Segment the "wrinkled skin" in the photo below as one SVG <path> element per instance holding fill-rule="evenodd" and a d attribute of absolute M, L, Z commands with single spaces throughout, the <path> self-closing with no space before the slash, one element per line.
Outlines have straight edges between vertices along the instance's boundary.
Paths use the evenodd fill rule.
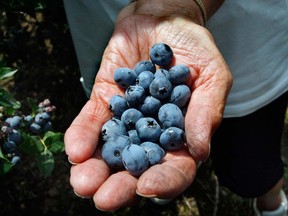
<path fill-rule="evenodd" d="M 65 133 L 65 149 L 70 162 L 74 164 L 71 168 L 71 176 L 70 181 L 75 193 L 82 197 L 92 197 L 97 208 L 106 211 L 115 210 L 123 206 L 131 205 L 141 196 L 149 197 L 170 198 L 175 197 L 185 190 L 193 181 L 196 174 L 198 162 L 208 159 L 210 148 L 210 138 L 221 121 L 227 95 L 231 87 L 232 79 L 226 64 L 216 47 L 212 38 L 207 30 L 187 19 L 178 17 L 161 18 L 145 15 L 132 15 L 128 11 L 120 16 L 113 35 L 105 51 L 100 69 L 97 75 L 91 97 Z M 101 127 L 111 116 L 108 106 L 110 98 L 117 93 L 123 95 L 123 91 L 116 85 L 113 79 L 113 72 L 120 67 L 128 67 L 132 68 L 141 60 L 149 59 L 149 49 L 157 42 L 167 43 L 172 49 L 174 53 L 174 60 L 172 65 L 183 64 L 188 65 L 192 73 L 188 84 L 193 89 L 186 116 L 185 122 L 187 141 L 187 146 L 181 150 L 167 153 L 162 163 L 151 167 L 137 179 L 126 171 L 122 171 L 112 174 L 107 166 L 101 158 L 101 145 L 98 144 Z"/>

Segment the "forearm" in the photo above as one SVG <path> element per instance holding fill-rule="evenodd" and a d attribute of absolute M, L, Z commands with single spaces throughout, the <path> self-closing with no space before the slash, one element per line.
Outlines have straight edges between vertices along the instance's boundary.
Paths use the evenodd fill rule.
<path fill-rule="evenodd" d="M 224 0 L 202 0 L 204 7 L 200 7 L 194 0 L 138 0 L 133 3 L 134 4 L 134 12 L 137 14 L 144 14 L 156 16 L 160 17 L 181 16 L 185 17 L 200 25 L 204 25 L 205 21 L 203 12 L 201 9 L 206 11 L 207 18 L 211 17 L 218 9 L 220 7 Z"/>
<path fill-rule="evenodd" d="M 208 19 L 220 8 L 222 4 L 225 0 L 202 0 L 204 5 L 205 5 L 205 7 Z"/>

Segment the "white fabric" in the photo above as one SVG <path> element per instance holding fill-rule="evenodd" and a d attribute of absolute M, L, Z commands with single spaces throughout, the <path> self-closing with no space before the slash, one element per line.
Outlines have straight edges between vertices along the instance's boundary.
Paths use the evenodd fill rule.
<path fill-rule="evenodd" d="M 211 32 L 215 39 L 216 43 L 227 62 L 233 75 L 234 81 L 232 89 L 228 97 L 227 105 L 225 110 L 224 117 L 237 117 L 249 114 L 266 105 L 288 90 L 288 0 L 280 0 L 276 1 L 266 0 L 226 0 L 221 7 L 211 19 L 207 22 L 207 27 Z M 64 0 L 67 16 L 79 62 L 81 72 L 84 80 L 83 84 L 88 96 L 93 86 L 95 76 L 106 45 L 113 30 L 113 25 L 118 13 L 129 1 L 117 0 L 90 0 L 76 1 Z"/>
<path fill-rule="evenodd" d="M 267 104 L 288 90 L 288 2 L 284 0 L 273 1 L 269 0 L 240 0 L 225 0 L 220 10 L 207 22 L 207 27 L 211 32 L 215 39 L 216 43 L 227 62 L 234 78 L 233 88 L 229 94 L 224 117 L 236 117 L 248 114 Z"/>
<path fill-rule="evenodd" d="M 99 67 L 105 47 L 107 46 L 109 39 L 113 31 L 114 23 L 120 10 L 129 3 L 129 0 L 64 0 L 64 4 L 68 22 L 74 45 L 80 69 L 82 75 L 81 82 L 88 97 L 89 97 L 94 83 L 95 77 Z"/>

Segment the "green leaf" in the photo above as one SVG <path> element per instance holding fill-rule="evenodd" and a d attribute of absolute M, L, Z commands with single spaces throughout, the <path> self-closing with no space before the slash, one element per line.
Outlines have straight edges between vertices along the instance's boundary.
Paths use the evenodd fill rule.
<path fill-rule="evenodd" d="M 17 70 L 7 67 L 4 67 L 0 68 L 0 80 L 3 80 L 11 77 L 15 75 L 14 74 L 18 71 Z"/>
<path fill-rule="evenodd" d="M 3 154 L 1 147 L 0 149 L 0 159 L 6 159 L 6 158 Z"/>
<path fill-rule="evenodd" d="M 38 104 L 36 104 L 34 100 L 30 98 L 27 98 L 27 100 L 28 104 L 31 109 L 31 114 L 34 115 L 37 113 L 38 109 L 39 109 Z"/>
<path fill-rule="evenodd" d="M 20 102 L 17 101 L 12 94 L 11 94 L 5 90 L 1 88 L 0 89 L 0 106 L 8 107 L 12 107 L 14 109 L 19 109 L 21 106 Z"/>
<path fill-rule="evenodd" d="M 55 132 L 49 131 L 45 133 L 43 140 L 46 146 L 51 152 L 56 153 L 60 153 L 64 151 L 64 134 L 57 132 Z"/>
<path fill-rule="evenodd" d="M 15 165 L 10 162 L 11 161 L 0 159 L 0 175 L 3 175 L 10 171 L 11 169 L 11 168 Z"/>
<path fill-rule="evenodd" d="M 15 165 L 11 163 L 3 154 L 1 148 L 0 149 L 0 175 L 3 175 L 10 171 L 13 166 Z"/>
<path fill-rule="evenodd" d="M 21 143 L 19 146 L 19 149 L 24 152 L 31 155 L 34 155 L 44 151 L 44 147 L 42 142 L 43 142 L 39 136 L 30 135 L 30 134 L 21 133 L 22 142 Z"/>
<path fill-rule="evenodd" d="M 44 150 L 44 151 L 37 155 L 38 162 L 38 166 L 42 174 L 46 177 L 50 176 L 54 168 L 54 163 L 55 165 L 53 154 L 47 149 Z"/>

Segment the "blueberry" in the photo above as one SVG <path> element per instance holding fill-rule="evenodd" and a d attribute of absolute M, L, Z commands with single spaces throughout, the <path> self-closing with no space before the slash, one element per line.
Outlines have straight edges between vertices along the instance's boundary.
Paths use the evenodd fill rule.
<path fill-rule="evenodd" d="M 129 106 L 131 107 L 135 107 L 141 103 L 144 100 L 145 96 L 145 90 L 142 86 L 136 85 L 132 85 L 127 88 L 125 92 L 125 97 L 128 102 Z"/>
<path fill-rule="evenodd" d="M 184 129 L 184 117 L 181 110 L 177 105 L 171 103 L 167 103 L 163 105 L 162 105 L 159 110 L 158 113 L 158 118 L 160 123 L 162 127 L 163 128 L 165 129 L 169 127 L 174 126 L 179 128 Z"/>
<path fill-rule="evenodd" d="M 165 155 L 165 152 L 163 148 L 162 148 L 157 144 L 153 142 L 148 142 L 148 141 L 140 144 L 140 146 L 144 148 L 148 156 L 150 166 L 160 163 L 162 159 Z"/>
<path fill-rule="evenodd" d="M 137 129 L 133 129 L 128 131 L 128 135 L 132 141 L 133 144 L 140 144 L 141 142 L 141 141 L 136 130 Z"/>
<path fill-rule="evenodd" d="M 125 147 L 122 153 L 122 161 L 126 170 L 131 174 L 135 176 L 139 176 L 149 168 L 149 159 L 144 148 L 143 148 L 138 145 L 132 144 Z"/>
<path fill-rule="evenodd" d="M 152 72 L 148 71 L 144 71 L 140 73 L 136 80 L 136 85 L 138 85 L 142 86 L 145 90 L 147 92 L 149 91 L 149 87 L 154 78 L 154 74 Z"/>
<path fill-rule="evenodd" d="M 101 129 L 102 140 L 103 139 L 105 141 L 109 138 L 120 135 L 127 135 L 127 133 L 126 128 L 124 124 L 121 120 L 114 118 L 111 119 L 104 123 Z"/>
<path fill-rule="evenodd" d="M 175 127 L 169 127 L 161 134 L 160 139 L 160 143 L 162 147 L 166 150 L 177 150 L 181 148 L 184 144 L 186 139 L 185 138 L 185 134 L 183 130 L 179 128 Z"/>
<path fill-rule="evenodd" d="M 19 144 L 21 141 L 21 136 L 19 132 L 15 129 L 13 129 L 8 135 L 8 141 L 12 141 L 17 144 Z"/>
<path fill-rule="evenodd" d="M 150 96 L 148 96 L 144 99 L 143 104 L 142 102 L 139 106 L 139 110 L 145 115 L 153 115 L 157 113 L 158 113 L 158 111 L 161 106 L 161 101 L 154 97 L 149 95 Z"/>
<path fill-rule="evenodd" d="M 134 108 L 130 108 L 123 112 L 123 113 L 121 117 L 121 121 L 123 122 L 126 127 L 127 130 L 135 129 L 135 123 L 141 118 L 145 116 L 138 110 Z"/>
<path fill-rule="evenodd" d="M 30 125 L 30 131 L 34 133 L 39 134 L 42 132 L 42 128 L 41 125 L 38 124 L 34 122 Z"/>
<path fill-rule="evenodd" d="M 153 63 L 160 66 L 166 66 L 172 63 L 173 53 L 171 47 L 164 43 L 157 43 L 153 45 L 150 51 L 150 58 Z"/>
<path fill-rule="evenodd" d="M 114 75 L 114 79 L 118 86 L 119 86 L 124 89 L 127 89 L 129 85 L 134 85 L 136 80 L 137 76 L 134 70 L 133 70 L 129 68 L 119 68 L 115 71 Z"/>
<path fill-rule="evenodd" d="M 11 162 L 11 163 L 15 165 L 17 163 L 22 159 L 18 156 L 16 155 L 12 157 Z"/>
<path fill-rule="evenodd" d="M 42 126 L 47 123 L 48 120 L 49 122 L 50 116 L 47 112 L 42 112 L 44 113 L 40 113 L 36 114 L 34 121 L 35 123 Z"/>
<path fill-rule="evenodd" d="M 169 69 L 169 79 L 173 85 L 174 84 L 177 85 L 187 82 L 190 76 L 190 68 L 185 65 L 175 65 Z"/>
<path fill-rule="evenodd" d="M 53 127 L 52 129 L 52 122 L 51 121 L 47 121 L 43 126 L 43 132 L 52 131 Z"/>
<path fill-rule="evenodd" d="M 9 126 L 15 129 L 18 129 L 21 123 L 22 118 L 20 116 L 16 115 L 15 116 L 7 118 L 5 121 L 5 122 L 9 124 Z"/>
<path fill-rule="evenodd" d="M 153 73 L 155 73 L 156 69 L 155 65 L 150 61 L 148 60 L 143 60 L 139 62 L 138 62 L 134 68 L 134 70 L 136 74 L 137 75 L 138 75 L 142 72 L 145 71 L 149 71 Z"/>
<path fill-rule="evenodd" d="M 190 88 L 186 85 L 182 84 L 183 85 L 178 85 L 174 87 L 171 93 L 170 98 L 170 102 L 175 104 L 180 108 L 184 107 L 186 105 L 190 98 L 191 94 Z"/>
<path fill-rule="evenodd" d="M 142 142 L 146 141 L 150 141 L 153 142 L 158 141 L 159 138 L 161 134 L 161 128 L 157 121 L 154 118 L 150 117 L 145 117 L 140 119 L 136 122 L 136 123 L 135 127 L 137 131 L 139 137 Z"/>
<path fill-rule="evenodd" d="M 155 78 L 151 83 L 149 89 L 150 94 L 154 97 L 160 100 L 162 100 L 168 98 L 169 98 L 173 88 L 171 82 L 166 78 Z"/>
<path fill-rule="evenodd" d="M 12 141 L 6 141 L 3 145 L 3 152 L 7 154 L 10 153 L 14 153 L 16 149 L 16 143 Z"/>
<path fill-rule="evenodd" d="M 30 125 L 33 123 L 34 119 L 35 118 L 31 115 L 28 115 L 24 117 L 24 123 L 29 126 Z"/>
<path fill-rule="evenodd" d="M 119 135 L 119 136 L 112 137 L 110 138 L 104 143 L 101 151 L 102 157 L 108 166 L 112 169 L 120 169 L 125 167 L 123 167 L 122 158 L 122 153 L 124 148 L 132 143 L 131 139 L 127 136 L 123 135 Z"/>
<path fill-rule="evenodd" d="M 47 121 L 51 120 L 51 117 L 49 113 L 47 112 L 42 112 L 41 115 L 42 118 L 47 120 Z"/>
<path fill-rule="evenodd" d="M 110 111 L 113 113 L 114 117 L 120 117 L 124 111 L 128 109 L 129 108 L 128 101 L 123 97 L 119 95 L 116 95 L 114 96 L 110 99 L 109 106 Z"/>
<path fill-rule="evenodd" d="M 165 78 L 169 79 L 169 71 L 165 69 L 159 68 L 161 69 L 157 69 L 154 75 L 155 78 Z"/>

